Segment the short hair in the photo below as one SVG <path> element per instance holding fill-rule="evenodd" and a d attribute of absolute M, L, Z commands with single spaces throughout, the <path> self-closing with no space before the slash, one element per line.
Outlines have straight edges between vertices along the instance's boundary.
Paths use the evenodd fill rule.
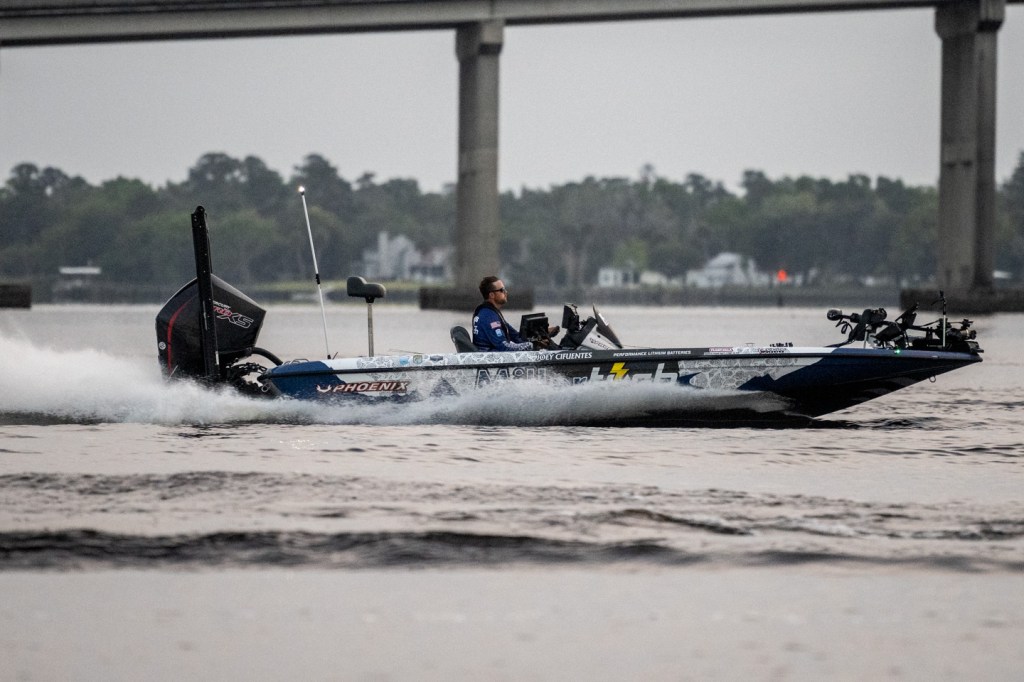
<path fill-rule="evenodd" d="M 483 278 L 480 283 L 479 288 L 482 297 L 486 300 L 492 291 L 491 287 L 495 282 L 499 281 L 499 277 L 492 275 L 490 275 Z"/>

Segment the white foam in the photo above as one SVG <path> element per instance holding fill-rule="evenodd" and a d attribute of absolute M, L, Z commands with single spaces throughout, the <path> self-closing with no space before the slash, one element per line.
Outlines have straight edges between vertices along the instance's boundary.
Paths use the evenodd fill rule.
<path fill-rule="evenodd" d="M 30 342 L 0 336 L 0 374 L 3 378 L 3 390 L 0 394 L 0 413 L 45 415 L 62 419 L 113 422 L 176 423 L 217 421 L 216 416 L 234 415 L 232 420 L 258 414 L 248 401 L 234 395 L 208 390 L 191 383 L 165 384 L 154 357 L 151 363 L 119 357 L 97 350 L 58 350 L 34 345 Z"/>

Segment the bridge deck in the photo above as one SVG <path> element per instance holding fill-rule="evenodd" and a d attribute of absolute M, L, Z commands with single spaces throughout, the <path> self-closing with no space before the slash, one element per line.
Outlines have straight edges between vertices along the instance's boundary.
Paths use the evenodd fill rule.
<path fill-rule="evenodd" d="M 3 47 L 98 42 L 263 36 L 374 31 L 448 29 L 469 23 L 492 20 L 516 25 L 740 15 L 933 7 L 951 3 L 957 0 L 589 0 L 311 0 L 1 0 L 0 5 L 0 43 Z"/>

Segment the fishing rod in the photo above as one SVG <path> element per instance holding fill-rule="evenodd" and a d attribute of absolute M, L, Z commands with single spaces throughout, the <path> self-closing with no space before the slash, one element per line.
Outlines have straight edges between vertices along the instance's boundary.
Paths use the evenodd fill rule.
<path fill-rule="evenodd" d="M 308 210 L 305 195 L 305 187 L 301 185 L 298 189 L 301 196 L 311 251 L 315 275 L 315 279 L 318 291 L 323 323 L 325 346 L 328 360 L 330 356 L 325 308 L 320 276 L 315 251 Z"/>

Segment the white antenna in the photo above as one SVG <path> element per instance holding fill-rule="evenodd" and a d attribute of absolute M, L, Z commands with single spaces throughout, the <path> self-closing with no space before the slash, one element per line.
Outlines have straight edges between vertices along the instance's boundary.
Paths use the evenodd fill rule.
<path fill-rule="evenodd" d="M 317 262 L 307 206 L 305 196 L 305 190 L 302 185 L 298 189 L 301 196 L 309 240 L 312 256 L 315 274 L 315 279 L 318 291 L 323 323 L 325 346 L 328 360 L 330 357 L 327 329 L 326 316 L 320 277 Z"/>

